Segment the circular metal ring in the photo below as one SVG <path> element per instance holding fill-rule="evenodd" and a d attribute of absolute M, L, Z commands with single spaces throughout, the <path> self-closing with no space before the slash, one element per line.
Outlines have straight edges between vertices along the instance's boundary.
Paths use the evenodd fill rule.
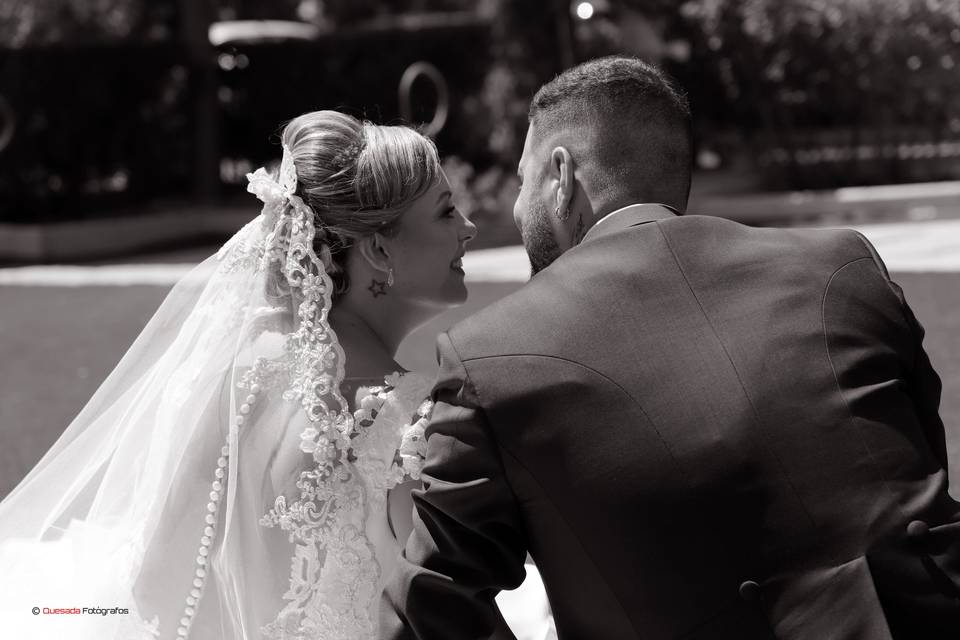
<path fill-rule="evenodd" d="M 16 114 L 6 99 L 0 94 L 0 122 L 4 123 L 0 131 L 0 152 L 2 152 L 9 144 L 13 138 L 17 126 Z"/>
<path fill-rule="evenodd" d="M 421 76 L 429 79 L 433 85 L 437 95 L 437 105 L 432 120 L 424 127 L 424 133 L 430 137 L 436 136 L 444 127 L 449 115 L 449 88 L 443 75 L 433 64 L 423 61 L 419 61 L 412 64 L 406 69 L 401 78 L 398 89 L 401 117 L 408 122 L 413 122 L 413 109 L 411 99 L 411 93 L 413 85 Z"/>

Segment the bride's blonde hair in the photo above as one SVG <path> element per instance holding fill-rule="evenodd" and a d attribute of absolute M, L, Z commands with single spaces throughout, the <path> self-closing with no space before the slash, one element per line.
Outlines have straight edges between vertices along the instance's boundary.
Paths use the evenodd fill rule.
<path fill-rule="evenodd" d="M 322 110 L 301 115 L 289 122 L 283 130 L 282 140 L 292 155 L 298 178 L 297 194 L 314 210 L 316 228 L 315 247 L 334 283 L 336 295 L 345 292 L 349 286 L 345 265 L 349 248 L 354 241 L 377 232 L 389 235 L 411 203 L 438 181 L 441 171 L 437 148 L 430 139 L 411 128 L 403 126 L 380 126 L 333 110 Z"/>

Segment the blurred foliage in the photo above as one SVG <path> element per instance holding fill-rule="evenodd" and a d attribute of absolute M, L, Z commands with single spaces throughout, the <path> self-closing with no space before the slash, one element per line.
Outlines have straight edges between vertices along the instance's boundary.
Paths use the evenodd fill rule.
<path fill-rule="evenodd" d="M 6 0 L 0 3 L 0 48 L 18 48 L 57 45 L 79 45 L 100 44 L 121 41 L 158 41 L 170 38 L 174 33 L 175 3 L 167 1 L 129 0 Z"/>
<path fill-rule="evenodd" d="M 400 30 L 365 32 L 331 33 L 315 41 L 239 43 L 223 46 L 219 54 L 222 155 L 226 158 L 243 159 L 255 165 L 275 157 L 278 151 L 275 133 L 284 122 L 306 111 L 326 108 L 337 109 L 381 123 L 390 124 L 400 122 L 398 83 L 405 70 L 414 62 L 425 60 L 434 65 L 445 78 L 452 101 L 447 126 L 435 137 L 442 154 L 469 154 L 476 127 L 461 102 L 477 92 L 489 55 L 489 37 L 483 24 L 456 25 L 411 33 Z M 432 118 L 436 100 L 435 90 L 425 81 L 418 81 L 412 90 L 415 124 Z M 243 170 L 234 172 L 238 191 L 242 191 Z"/>
<path fill-rule="evenodd" d="M 117 45 L 64 50 L 52 48 L 0 51 L 0 99 L 9 104 L 15 116 L 15 134 L 0 155 L 0 221 L 27 222 L 76 219 L 137 206 L 162 196 L 189 194 L 193 183 L 195 130 L 190 105 L 190 76 L 184 51 L 173 45 L 142 46 Z"/>
<path fill-rule="evenodd" d="M 347 54 L 324 58 L 323 94 L 341 96 L 355 111 L 379 121 L 396 117 L 397 110 L 389 94 L 406 64 L 416 59 L 427 59 L 439 67 L 450 84 L 454 102 L 449 123 L 437 140 L 448 176 L 459 195 L 458 205 L 481 226 L 512 226 L 511 214 L 516 192 L 516 168 L 526 132 L 526 114 L 530 98 L 542 83 L 562 70 L 558 56 L 557 15 L 570 9 L 566 2 L 535 0 L 397 0 L 389 3 L 378 0 L 301 0 L 294 8 L 289 0 L 277 4 L 263 0 L 244 3 L 244 14 L 236 17 L 290 18 L 290 14 L 329 28 L 334 35 L 340 27 L 355 28 L 369 24 L 389 25 L 390 19 L 448 12 L 474 15 L 487 33 L 483 38 L 456 30 L 430 36 L 430 28 L 422 36 L 398 39 L 382 33 L 364 57 L 383 57 L 378 69 L 364 71 L 355 43 L 346 44 Z M 263 80 L 241 79 L 228 112 L 242 118 L 231 131 L 261 132 L 250 120 L 250 105 L 259 104 L 258 122 L 265 123 L 264 113 Z M 286 108 L 303 102 L 303 95 L 278 102 Z M 360 65 L 350 72 L 341 67 L 346 62 Z M 246 164 L 231 174 L 241 180 Z M 267 106 L 276 123 L 277 109 Z M 382 90 L 384 80 L 390 83 L 391 90 Z M 431 38 L 438 46 L 423 47 Z M 303 86 L 301 79 L 290 86 Z"/>
<path fill-rule="evenodd" d="M 491 47 L 479 91 L 464 95 L 459 105 L 463 124 L 445 132 L 445 149 L 469 190 L 465 208 L 481 215 L 505 193 L 512 194 L 515 165 L 522 149 L 529 99 L 540 85 L 561 70 L 566 45 L 576 60 L 614 53 L 627 53 L 660 63 L 687 88 L 694 111 L 695 138 L 704 168 L 740 166 L 739 171 L 759 170 L 768 187 L 827 187 L 845 184 L 949 178 L 958 167 L 948 159 L 922 155 L 960 129 L 954 73 L 960 47 L 959 0 L 717 0 L 594 0 L 595 15 L 587 21 L 570 17 L 577 2 L 533 0 L 406 0 L 392 4 L 370 0 L 302 0 L 297 8 L 301 16 L 312 15 L 317 22 L 348 26 L 411 12 L 472 11 L 488 20 Z M 568 27 L 574 40 L 567 46 L 561 34 Z"/>
<path fill-rule="evenodd" d="M 706 65 L 719 81 L 730 114 L 737 125 L 748 131 L 751 123 L 763 123 L 768 128 L 949 123 L 950 117 L 960 116 L 960 92 L 956 67 L 960 62 L 960 0 L 693 0 L 682 5 L 682 15 L 698 28 L 694 47 L 698 54 L 692 63 Z"/>
<path fill-rule="evenodd" d="M 594 14 L 589 20 L 574 20 L 577 60 L 612 54 L 635 55 L 661 65 L 687 89 L 693 111 L 695 144 L 704 169 L 736 165 L 741 173 L 759 170 L 766 188 L 815 188 L 859 184 L 960 178 L 960 161 L 953 142 L 960 141 L 960 85 L 957 81 L 960 58 L 960 0 L 613 0 L 593 0 Z"/>
<path fill-rule="evenodd" d="M 479 242 L 486 244 L 504 244 L 504 241 L 516 242 L 519 238 L 512 216 L 519 186 L 519 181 L 516 175 L 515 169 L 496 164 L 479 171 L 473 164 L 457 156 L 447 156 L 443 161 L 443 168 L 451 187 L 456 206 L 477 225 L 479 232 Z"/>
<path fill-rule="evenodd" d="M 712 130 L 733 128 L 755 154 L 771 186 L 826 187 L 853 183 L 892 182 L 957 177 L 957 159 L 950 151 L 945 155 L 912 153 L 913 145 L 949 149 L 940 143 L 960 137 L 960 88 L 956 68 L 960 61 L 960 0 L 692 0 L 683 4 L 679 13 L 690 26 L 692 56 L 688 67 L 699 69 L 699 83 L 691 86 L 695 109 L 710 118 L 704 124 Z M 712 99 L 715 104 L 704 112 L 703 106 Z M 713 95 L 704 95 L 704 87 L 713 88 Z"/>
<path fill-rule="evenodd" d="M 490 44 L 478 90 L 465 96 L 460 106 L 466 126 L 457 131 L 458 143 L 455 150 L 445 161 L 445 169 L 459 197 L 458 206 L 475 220 L 483 233 L 514 233 L 512 212 L 517 190 L 516 166 L 522 150 L 527 128 L 527 111 L 530 99 L 542 83 L 561 71 L 558 36 L 557 12 L 568 10 L 567 3 L 541 0 L 481 0 L 477 2 L 446 2 L 469 6 L 488 23 Z"/>
<path fill-rule="evenodd" d="M 216 102 L 219 111 L 221 174 L 228 191 L 241 192 L 244 173 L 276 155 L 276 127 L 301 111 L 335 107 L 382 122 L 399 121 L 397 82 L 409 63 L 425 59 L 440 68 L 453 98 L 448 126 L 436 137 L 451 181 L 463 187 L 461 207 L 478 218 L 509 225 L 529 101 L 539 86 L 561 71 L 565 61 L 621 52 L 661 63 L 688 90 L 694 113 L 695 137 L 703 167 L 762 174 L 767 187 L 819 187 L 960 177 L 960 82 L 960 0 L 593 0 L 594 16 L 584 21 L 572 15 L 577 3 L 562 0 L 209 0 L 219 20 L 275 19 L 314 22 L 324 35 L 317 41 L 234 43 L 217 50 Z M 134 202 L 190 190 L 196 110 L 196 60 L 188 61 L 178 32 L 182 9 L 202 0 L 8 0 L 0 5 L 0 120 L 16 120 L 16 135 L 0 157 L 0 207 L 25 220 L 35 215 L 80 216 L 111 201 Z M 415 93 L 415 118 L 430 118 L 434 93 L 423 83 Z"/>

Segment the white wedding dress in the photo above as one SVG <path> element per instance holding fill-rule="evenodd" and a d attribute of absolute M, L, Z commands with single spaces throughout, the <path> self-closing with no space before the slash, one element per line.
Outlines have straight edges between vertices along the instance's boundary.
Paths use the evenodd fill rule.
<path fill-rule="evenodd" d="M 423 453 L 423 434 L 430 408 L 429 396 L 431 380 L 418 374 L 390 375 L 382 386 L 361 388 L 357 393 L 355 418 L 360 428 L 352 444 L 352 461 L 345 466 L 351 478 L 338 488 L 344 502 L 333 524 L 321 532 L 316 530 L 318 523 L 303 513 L 303 504 L 280 497 L 260 524 L 296 533 L 293 551 L 285 556 L 292 561 L 289 589 L 283 596 L 285 603 L 276 619 L 264 628 L 266 638 L 273 640 L 309 638 L 340 639 L 377 637 L 377 619 L 381 592 L 400 554 L 400 545 L 389 522 L 387 500 L 389 490 L 408 477 L 417 478 Z"/>
<path fill-rule="evenodd" d="M 240 622 L 227 628 L 216 595 L 207 580 L 209 573 L 182 583 L 180 591 L 160 600 L 183 603 L 183 613 L 168 608 L 167 625 L 149 607 L 150 595 L 170 589 L 168 578 L 158 581 L 159 590 L 145 587 L 146 602 L 140 605 L 124 586 L 136 560 L 119 551 L 124 547 L 121 531 L 91 530 L 78 522 L 58 540 L 29 543 L 6 541 L 0 545 L 0 567 L 6 568 L 1 588 L 4 636 L 23 638 L 122 638 L 131 640 L 186 637 L 209 640 L 229 637 L 302 640 L 375 639 L 380 594 L 402 548 L 388 519 L 387 491 L 407 477 L 416 476 L 423 450 L 423 432 L 429 415 L 431 378 L 418 373 L 390 375 L 379 386 L 361 386 L 356 390 L 355 416 L 364 429 L 354 440 L 350 490 L 340 489 L 350 499 L 331 527 L 318 536 L 309 530 L 318 524 L 300 515 L 303 505 L 296 490 L 278 496 L 273 505 L 265 504 L 261 535 L 272 555 L 251 558 L 244 568 L 252 573 L 245 585 L 246 620 L 259 630 L 245 630 Z M 503 593 L 498 599 L 505 616 L 521 640 L 551 638 L 549 611 L 534 566 L 529 565 L 530 581 L 517 593 Z M 31 608 L 39 605 L 51 608 L 82 607 L 123 607 L 131 611 L 127 615 L 32 615 Z M 213 526 L 203 515 L 192 522 L 193 538 L 200 540 Z M 296 477 L 301 472 L 291 469 L 279 476 Z M 188 539 L 191 522 L 181 522 Z M 177 561 L 164 553 L 161 563 Z M 292 542 L 288 533 L 298 533 Z"/>
<path fill-rule="evenodd" d="M 219 508 L 199 510 L 179 503 L 180 517 L 173 516 L 161 523 L 161 546 L 146 555 L 145 572 L 139 582 L 130 574 L 140 563 L 134 550 L 127 550 L 130 531 L 75 522 L 57 538 L 43 541 L 10 539 L 0 542 L 2 637 L 33 638 L 175 638 L 354 639 L 375 638 L 380 593 L 401 549 L 388 520 L 387 492 L 401 480 L 417 475 L 429 405 L 430 379 L 420 374 L 391 375 L 378 386 L 364 386 L 357 390 L 355 416 L 360 427 L 353 441 L 351 458 L 342 471 L 351 477 L 338 486 L 337 516 L 324 518 L 296 486 L 296 480 L 308 468 L 296 468 L 303 455 L 289 458 L 295 465 L 285 469 L 252 457 L 239 463 L 238 476 L 248 468 L 269 468 L 271 477 L 264 484 L 291 479 L 286 491 L 260 503 L 261 516 L 240 529 L 254 543 L 246 546 L 251 553 L 238 553 L 243 563 L 230 569 L 247 575 L 236 583 L 237 619 L 222 615 L 224 595 L 216 592 L 230 581 L 210 578 L 220 570 L 200 559 L 218 554 Z M 34 605 L 50 609 L 93 608 L 127 608 L 129 614 L 31 614 Z M 229 448 L 210 464 L 211 478 L 223 490 Z M 240 450 L 264 451 L 274 458 L 283 447 L 265 447 L 240 435 Z M 193 576 L 174 581 L 171 574 L 184 573 L 179 565 L 194 565 Z M 216 505 L 215 488 L 192 502 Z M 193 558 L 191 542 L 196 540 L 205 553 Z M 300 440 L 301 430 L 291 435 Z"/>
<path fill-rule="evenodd" d="M 375 640 L 380 594 L 401 550 L 388 518 L 388 491 L 402 481 L 420 476 L 431 379 L 418 373 L 391 374 L 382 381 L 344 380 L 344 353 L 326 318 L 332 303 L 332 283 L 314 249 L 313 212 L 295 195 L 296 169 L 285 151 L 278 181 L 261 169 L 250 175 L 250 190 L 265 202 L 262 213 L 176 285 L 125 356 L 50 450 L 0 505 L 0 637 L 22 640 L 142 640 L 190 638 L 194 640 Z M 533 616 L 534 637 L 540 638 L 546 614 L 542 591 L 533 589 L 540 612 Z M 516 619 L 530 616 L 531 606 L 515 603 Z"/>

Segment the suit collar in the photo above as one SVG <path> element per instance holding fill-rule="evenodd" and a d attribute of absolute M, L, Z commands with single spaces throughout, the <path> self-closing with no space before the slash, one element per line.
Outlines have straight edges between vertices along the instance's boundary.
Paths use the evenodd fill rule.
<path fill-rule="evenodd" d="M 633 226 L 655 221 L 674 217 L 679 214 L 670 206 L 657 203 L 638 203 L 615 210 L 598 220 L 586 233 L 582 242 L 611 234 Z"/>

